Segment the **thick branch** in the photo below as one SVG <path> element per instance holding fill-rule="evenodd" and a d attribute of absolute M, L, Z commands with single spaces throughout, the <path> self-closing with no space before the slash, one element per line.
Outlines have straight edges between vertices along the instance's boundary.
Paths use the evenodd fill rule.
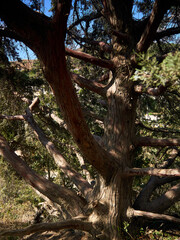
<path fill-rule="evenodd" d="M 84 87 L 104 97 L 106 96 L 106 85 L 100 83 L 94 82 L 96 81 L 89 80 L 77 74 L 73 73 L 70 74 L 72 80 L 78 84 L 79 86 L 83 88 Z"/>
<path fill-rule="evenodd" d="M 176 138 L 172 139 L 157 139 L 149 137 L 139 137 L 136 142 L 136 145 L 139 146 L 148 146 L 157 147 L 174 146 L 180 146 L 180 139 Z"/>
<path fill-rule="evenodd" d="M 88 182 L 77 172 L 69 165 L 61 154 L 58 150 L 54 145 L 53 143 L 48 140 L 42 130 L 39 128 L 32 115 L 31 112 L 38 104 L 40 99 L 36 98 L 35 98 L 29 107 L 29 110 L 27 110 L 27 115 L 6 116 L 1 116 L 0 114 L 0 119 L 15 120 L 25 120 L 27 121 L 37 137 L 44 147 L 47 149 L 50 154 L 54 159 L 56 163 L 61 169 L 72 181 L 74 183 L 84 196 L 86 196 L 92 189 L 92 188 Z"/>
<path fill-rule="evenodd" d="M 134 208 L 139 209 L 145 210 L 150 201 L 151 200 L 149 200 L 154 190 L 158 187 L 167 183 L 170 183 L 174 181 L 179 180 L 179 177 L 167 177 L 151 176 L 151 177 L 148 182 L 143 188 L 135 201 L 134 206 Z M 179 152 L 175 153 L 177 154 L 171 154 L 168 160 L 167 160 L 162 164 L 158 167 L 161 168 L 158 170 L 162 170 L 163 168 L 167 168 L 172 165 L 175 160 L 179 155 Z"/>
<path fill-rule="evenodd" d="M 13 1 L 9 0 L 3 1 L 5 0 L 1 1 L 0 2 L 0 16 L 2 20 L 4 20 L 8 27 L 10 29 L 15 32 L 16 32 L 16 36 L 18 36 L 21 38 L 18 40 L 23 39 L 23 42 L 33 49 L 35 43 L 37 48 L 41 48 L 41 43 L 43 40 L 44 33 L 47 26 L 50 22 L 50 19 L 44 15 L 36 12 L 31 9 L 25 5 L 22 1 L 16 0 Z"/>
<path fill-rule="evenodd" d="M 154 38 L 154 39 L 159 40 L 164 37 L 168 37 L 175 34 L 179 34 L 180 32 L 180 27 L 175 27 L 177 28 L 170 28 L 160 32 L 157 32 Z"/>
<path fill-rule="evenodd" d="M 105 60 L 97 58 L 86 53 L 81 52 L 66 48 L 66 55 L 68 55 L 72 57 L 79 58 L 77 59 L 84 60 L 86 62 L 88 62 L 95 65 L 99 66 L 103 68 L 113 69 L 115 67 L 113 62 L 109 60 Z"/>
<path fill-rule="evenodd" d="M 27 41 L 16 33 L 8 29 L 3 29 L 5 30 L 0 29 L 0 36 L 9 38 L 13 39 L 17 41 L 25 42 Z"/>
<path fill-rule="evenodd" d="M 15 230 L 9 230 L 1 231 L 0 236 L 0 237 L 11 236 L 22 236 L 27 235 L 38 232 L 53 231 L 58 231 L 64 229 L 75 229 L 85 231 L 91 233 L 94 237 L 95 235 L 95 231 L 92 225 L 92 223 L 84 221 L 77 219 L 70 219 L 72 220 L 68 220 L 61 222 L 47 223 L 43 223 L 32 225 L 23 229 Z"/>
<path fill-rule="evenodd" d="M 69 207 L 68 208 L 70 212 L 78 214 L 80 209 L 78 209 L 83 207 L 84 203 L 76 194 L 76 193 L 71 190 L 61 187 L 56 184 L 55 184 L 39 175 L 34 171 L 18 156 L 11 150 L 6 141 L 1 135 L 0 137 L 0 155 L 4 157 L 12 166 L 25 181 L 44 195 L 54 202 L 55 202 L 60 205 L 64 205 Z"/>
<path fill-rule="evenodd" d="M 162 177 L 171 176 L 176 177 L 180 177 L 180 169 L 165 169 L 149 168 L 127 168 L 126 170 L 125 168 L 124 174 L 128 175 L 129 176 L 138 176 L 149 175 Z"/>
<path fill-rule="evenodd" d="M 145 210 L 155 212 L 161 213 L 168 209 L 170 207 L 175 203 L 180 200 L 180 183 L 174 186 L 165 193 L 159 197 L 152 201 L 148 204 Z"/>
<path fill-rule="evenodd" d="M 155 213 L 143 211 L 137 210 L 132 210 L 132 217 L 144 217 L 150 219 L 158 219 L 167 221 L 171 221 L 176 223 L 180 223 L 180 218 L 178 218 L 171 216 L 168 215 Z"/>
<path fill-rule="evenodd" d="M 160 23 L 162 20 L 164 15 L 170 6 L 170 1 L 168 0 L 156 0 L 153 7 L 149 20 L 141 37 L 140 40 L 137 45 L 137 50 L 141 52 L 142 52 L 146 51 L 155 37 L 155 35 Z"/>
<path fill-rule="evenodd" d="M 31 127 L 38 138 L 39 140 L 48 151 L 50 154 L 54 159 L 56 163 L 61 169 L 72 181 L 78 188 L 84 196 L 88 196 L 87 195 L 92 189 L 91 185 L 77 172 L 69 165 L 61 154 L 58 150 L 54 145 L 53 143 L 48 140 L 42 131 L 38 126 L 34 120 L 32 114 L 31 115 L 30 111 L 26 117 L 26 119 L 28 123 Z"/>

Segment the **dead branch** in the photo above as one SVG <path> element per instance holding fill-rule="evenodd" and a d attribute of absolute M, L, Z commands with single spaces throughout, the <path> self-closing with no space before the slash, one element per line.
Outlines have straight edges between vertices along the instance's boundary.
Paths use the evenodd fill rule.
<path fill-rule="evenodd" d="M 138 176 L 149 175 L 163 177 L 171 176 L 172 177 L 180 177 L 180 169 L 165 169 L 149 168 L 126 168 L 124 172 L 122 173 L 128 176 Z"/>
<path fill-rule="evenodd" d="M 180 218 L 178 218 L 171 216 L 163 214 L 153 213 L 154 212 L 149 212 L 137 210 L 135 210 L 133 208 L 132 213 L 132 217 L 144 217 L 150 219 L 158 219 L 168 221 L 177 222 L 175 223 L 180 223 Z"/>
<path fill-rule="evenodd" d="M 174 146 L 180 146 L 180 139 L 176 138 L 172 139 L 171 138 L 163 139 L 157 139 L 149 137 L 139 137 L 136 142 L 136 146 L 146 146 L 157 147 Z"/>
<path fill-rule="evenodd" d="M 33 130 L 35 134 L 38 139 L 47 150 L 54 159 L 58 167 L 60 167 L 63 172 L 67 175 L 78 188 L 84 196 L 87 196 L 88 194 L 92 189 L 91 185 L 77 172 L 69 165 L 65 159 L 51 141 L 48 140 L 43 132 L 39 127 L 35 121 L 32 114 L 31 115 L 31 110 L 39 104 L 39 99 L 35 98 L 32 102 L 27 110 L 26 109 L 27 114 L 23 116 L 24 115 L 19 115 L 19 117 L 15 116 L 15 119 L 13 116 L 9 116 L 9 119 L 14 120 L 26 120 L 30 126 Z"/>
<path fill-rule="evenodd" d="M 66 55 L 70 55 L 69 56 L 77 58 L 86 62 L 88 62 L 95 65 L 99 66 L 103 68 L 113 69 L 115 67 L 113 62 L 109 60 L 106 60 L 100 59 L 96 57 L 89 55 L 89 54 L 78 51 L 77 51 L 70 49 L 67 48 L 65 49 Z"/>
<path fill-rule="evenodd" d="M 160 23 L 162 20 L 164 16 L 164 15 L 170 6 L 170 1 L 166 0 L 156 0 L 153 7 L 152 11 L 147 24 L 141 37 L 138 43 L 137 44 L 137 49 L 139 52 L 143 52 L 147 50 L 155 36 L 155 35 Z"/>
<path fill-rule="evenodd" d="M 34 98 L 34 99 L 30 105 L 29 106 L 30 111 L 31 111 L 36 107 L 39 105 L 40 101 L 38 97 Z"/>
<path fill-rule="evenodd" d="M 54 231 L 58 231 L 64 229 L 75 229 L 85 231 L 91 233 L 95 238 L 95 231 L 91 222 L 84 221 L 77 219 L 70 219 L 72 220 L 67 220 L 62 222 L 46 223 L 41 223 L 32 225 L 23 229 L 15 230 L 7 230 L 1 231 L 0 236 L 0 237 L 11 236 L 22 236 L 31 234 L 37 232 Z"/>

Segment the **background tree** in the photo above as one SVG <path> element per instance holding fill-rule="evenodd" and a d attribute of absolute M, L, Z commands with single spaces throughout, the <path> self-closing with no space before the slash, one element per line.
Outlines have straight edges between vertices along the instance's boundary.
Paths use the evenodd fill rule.
<path fill-rule="evenodd" d="M 0 16 L 3 22 L 0 33 L 3 37 L 15 39 L 21 41 L 33 50 L 40 60 L 46 81 L 49 83 L 66 125 L 85 161 L 96 173 L 95 183 L 78 172 L 46 135 L 47 129 L 42 130 L 32 113 L 39 105 L 37 97 L 30 103 L 22 115 L 2 115 L 1 118 L 11 120 L 22 120 L 28 123 L 36 136 L 52 157 L 57 165 L 76 187 L 59 185 L 37 174 L 23 159 L 13 152 L 3 135 L 0 139 L 0 153 L 12 166 L 24 180 L 45 197 L 60 206 L 66 219 L 62 222 L 42 224 L 18 231 L 1 233 L 1 237 L 8 234 L 24 235 L 31 232 L 72 228 L 90 233 L 93 239 L 119 239 L 123 234 L 123 223 L 128 222 L 130 230 L 133 218 L 138 216 L 150 218 L 164 219 L 179 222 L 179 219 L 163 214 L 168 209 L 180 199 L 180 188 L 178 180 L 180 173 L 175 162 L 179 154 L 178 147 L 175 152 L 170 149 L 180 145 L 179 132 L 173 129 L 172 114 L 166 114 L 165 110 L 172 104 L 176 103 L 178 99 L 179 68 L 178 63 L 180 56 L 178 52 L 170 55 L 166 55 L 170 51 L 177 48 L 177 44 L 168 50 L 169 44 L 162 43 L 161 39 L 165 39 L 179 32 L 179 0 L 167 1 L 156 0 L 152 1 L 121 1 L 107 0 L 99 2 L 95 1 L 53 1 L 53 17 L 49 18 L 40 12 L 38 1 L 34 1 L 34 6 L 29 7 L 19 0 L 12 1 L 7 0 L 0 3 Z M 83 111 L 73 82 L 101 96 L 103 100 L 97 97 L 89 104 L 100 103 L 106 105 L 107 112 L 104 124 L 104 130 L 99 132 L 99 136 L 94 136 L 85 120 Z M 78 69 L 74 72 L 70 71 L 70 60 L 65 56 L 70 56 L 95 66 L 93 70 L 104 75 L 96 80 L 90 80 L 78 74 L 85 73 L 90 76 L 97 77 L 92 71 L 85 72 L 86 68 Z M 133 193 L 133 177 L 151 175 L 147 183 L 134 200 Z M 150 47 L 156 39 L 159 50 L 159 58 L 155 59 Z M 153 193 L 159 186 L 163 186 L 168 183 L 170 187 L 166 192 L 156 191 L 152 198 Z M 133 13 L 136 7 L 143 15 L 142 19 L 138 20 L 134 18 Z M 65 47 L 65 41 L 72 46 L 80 45 L 83 51 L 79 51 Z M 147 160 L 148 152 L 157 159 L 151 166 Z M 166 115 L 166 120 L 161 122 L 161 117 L 155 115 L 160 111 Z M 153 126 L 153 119 L 148 115 L 142 116 L 144 112 L 153 114 L 156 125 Z M 177 105 L 174 109 L 177 114 L 179 110 Z M 176 169 L 168 169 L 173 164 Z M 103 72 L 98 68 L 108 69 Z M 164 158 L 169 160 L 163 163 Z M 88 104 L 84 104 L 86 109 Z M 153 134 L 156 130 L 157 134 Z"/>

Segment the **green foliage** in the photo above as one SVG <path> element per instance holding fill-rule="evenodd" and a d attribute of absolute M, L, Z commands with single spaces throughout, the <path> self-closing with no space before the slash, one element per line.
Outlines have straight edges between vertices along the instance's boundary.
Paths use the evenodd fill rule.
<path fill-rule="evenodd" d="M 172 85 L 173 86 L 178 84 L 179 83 L 180 73 L 180 64 L 179 66 L 180 58 L 180 52 L 178 51 L 174 53 L 169 53 L 167 57 L 159 64 L 157 60 L 153 55 L 153 53 L 149 53 L 149 52 L 141 54 L 138 54 L 138 64 L 140 68 L 136 70 L 132 78 L 133 81 L 137 81 L 141 83 L 145 84 L 146 87 L 150 87 L 149 86 L 153 87 L 161 85 L 165 86 L 168 83 Z"/>

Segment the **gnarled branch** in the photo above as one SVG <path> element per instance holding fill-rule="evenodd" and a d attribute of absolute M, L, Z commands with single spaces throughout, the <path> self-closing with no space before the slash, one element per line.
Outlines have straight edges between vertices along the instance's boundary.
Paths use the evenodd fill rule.
<path fill-rule="evenodd" d="M 112 51 L 112 46 L 102 41 L 97 41 L 87 38 L 83 38 L 74 33 L 69 32 L 69 36 L 70 34 L 75 41 L 79 40 L 81 43 L 84 42 L 92 46 L 93 44 L 93 46 L 97 46 L 98 47 L 100 51 L 111 53 Z"/>

